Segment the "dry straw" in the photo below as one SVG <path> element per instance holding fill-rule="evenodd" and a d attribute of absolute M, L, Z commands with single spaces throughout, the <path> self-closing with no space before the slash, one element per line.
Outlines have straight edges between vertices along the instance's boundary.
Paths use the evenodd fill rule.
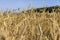
<path fill-rule="evenodd" d="M 44 12 L 42 13 L 34 12 L 33 9 L 29 12 L 27 12 L 25 11 L 21 13 L 17 14 L 14 12 L 12 12 L 8 13 L 10 12 L 5 12 L 5 14 L 3 14 L 0 10 L 0 17 L 1 15 L 0 20 L 0 40 L 60 40 L 60 13 L 54 13 L 56 12 L 48 13 Z"/>

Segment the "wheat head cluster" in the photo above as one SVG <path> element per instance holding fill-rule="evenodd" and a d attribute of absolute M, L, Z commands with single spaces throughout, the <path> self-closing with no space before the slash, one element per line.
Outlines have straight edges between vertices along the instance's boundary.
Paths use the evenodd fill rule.
<path fill-rule="evenodd" d="M 12 12 L 8 12 L 8 11 L 4 13 L 1 11 L 0 12 L 0 40 L 60 40 L 60 13 L 53 12 L 51 13 L 44 13 L 46 12 L 41 13 L 32 11 L 28 12 L 25 11 L 20 13 Z"/>

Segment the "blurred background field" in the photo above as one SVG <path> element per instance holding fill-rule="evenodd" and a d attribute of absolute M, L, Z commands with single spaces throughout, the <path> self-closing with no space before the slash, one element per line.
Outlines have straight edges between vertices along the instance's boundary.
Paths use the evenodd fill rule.
<path fill-rule="evenodd" d="M 32 9 L 30 12 L 25 11 L 20 13 L 13 12 L 9 12 L 7 11 L 3 14 L 0 10 L 0 40 L 60 40 L 60 12 L 56 13 L 56 12 L 49 13 L 48 11 L 47 13 L 43 11 L 42 13 L 36 12 L 35 13 Z"/>

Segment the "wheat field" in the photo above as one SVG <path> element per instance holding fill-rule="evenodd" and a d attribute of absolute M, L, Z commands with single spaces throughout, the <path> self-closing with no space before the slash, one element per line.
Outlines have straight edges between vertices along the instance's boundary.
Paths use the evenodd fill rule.
<path fill-rule="evenodd" d="M 60 40 L 60 13 L 54 13 L 56 12 L 48 13 L 44 13 L 46 12 L 41 13 L 30 11 L 32 12 L 25 12 L 27 11 L 20 13 L 17 14 L 16 12 L 7 12 L 3 14 L 0 10 L 0 40 Z"/>

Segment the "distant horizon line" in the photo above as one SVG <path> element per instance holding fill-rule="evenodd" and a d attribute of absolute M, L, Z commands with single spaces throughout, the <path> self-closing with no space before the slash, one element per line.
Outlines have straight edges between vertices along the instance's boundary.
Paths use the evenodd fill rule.
<path fill-rule="evenodd" d="M 27 8 L 23 9 L 18 7 L 19 8 L 11 8 L 13 9 L 7 8 L 0 8 L 1 11 L 5 11 L 9 10 L 12 11 L 16 11 L 21 10 L 19 11 L 27 10 L 33 8 L 44 8 L 48 7 L 46 8 L 51 7 L 56 7 L 56 6 L 60 7 L 60 5 L 56 5 L 52 6 L 48 6 L 38 7 L 32 7 L 25 9 Z"/>

